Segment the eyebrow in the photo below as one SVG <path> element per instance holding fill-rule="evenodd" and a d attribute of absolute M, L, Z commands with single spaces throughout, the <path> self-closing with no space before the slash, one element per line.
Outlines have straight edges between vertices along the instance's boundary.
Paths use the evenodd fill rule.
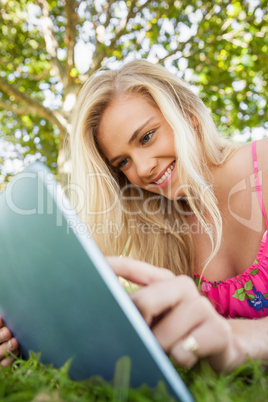
<path fill-rule="evenodd" d="M 151 117 L 144 123 L 134 131 L 134 132 L 130 138 L 128 142 L 129 145 L 132 144 L 144 127 L 154 118 L 152 117 Z M 122 157 L 122 155 L 118 155 L 110 160 L 109 163 L 112 164 L 118 159 L 121 157 Z"/>

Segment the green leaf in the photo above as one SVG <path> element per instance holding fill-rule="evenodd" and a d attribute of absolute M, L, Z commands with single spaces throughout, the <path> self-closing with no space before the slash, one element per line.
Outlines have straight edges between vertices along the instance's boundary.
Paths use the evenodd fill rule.
<path fill-rule="evenodd" d="M 246 284 L 244 286 L 245 290 L 252 290 L 253 286 L 253 284 L 251 280 L 250 280 L 244 283 Z"/>
<path fill-rule="evenodd" d="M 131 365 L 131 359 L 127 356 L 122 356 L 117 362 L 115 366 L 114 383 L 114 400 L 116 401 L 120 400 L 123 402 L 128 400 L 129 387 L 130 383 Z"/>
<path fill-rule="evenodd" d="M 247 295 L 247 294 L 244 288 L 240 288 L 239 290 L 238 288 L 232 296 L 233 297 L 241 301 L 244 301 Z"/>

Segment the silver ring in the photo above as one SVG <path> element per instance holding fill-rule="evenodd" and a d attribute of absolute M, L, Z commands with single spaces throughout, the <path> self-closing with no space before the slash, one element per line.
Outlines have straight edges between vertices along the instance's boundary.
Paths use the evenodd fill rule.
<path fill-rule="evenodd" d="M 185 351 L 189 351 L 193 353 L 198 357 L 199 345 L 195 337 L 191 335 L 190 335 L 186 337 L 184 341 L 183 340 L 182 346 Z"/>

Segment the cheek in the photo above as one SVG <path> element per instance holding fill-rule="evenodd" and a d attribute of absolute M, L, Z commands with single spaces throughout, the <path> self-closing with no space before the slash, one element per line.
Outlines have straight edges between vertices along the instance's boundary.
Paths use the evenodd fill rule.
<path fill-rule="evenodd" d="M 143 186 L 143 184 L 140 179 L 135 169 L 135 167 L 132 167 L 129 169 L 124 173 L 123 173 L 126 179 L 126 184 L 129 183 L 137 187 L 142 188 Z"/>
<path fill-rule="evenodd" d="M 161 149 L 162 152 L 170 152 L 174 153 L 175 151 L 175 144 L 173 132 L 170 132 L 170 129 L 167 133 L 166 131 L 166 135 L 163 135 L 157 145 L 159 149 Z"/>
<path fill-rule="evenodd" d="M 138 181 L 138 179 L 137 174 L 136 174 L 134 169 L 130 169 L 124 173 L 124 175 L 128 180 L 131 183 L 135 185 Z"/>

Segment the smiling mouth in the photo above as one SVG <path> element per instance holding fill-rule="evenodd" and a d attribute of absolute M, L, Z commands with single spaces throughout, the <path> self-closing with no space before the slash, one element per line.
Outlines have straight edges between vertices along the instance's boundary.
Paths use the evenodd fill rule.
<path fill-rule="evenodd" d="M 175 166 L 176 161 L 174 160 L 170 166 L 169 166 L 165 172 L 165 173 L 159 178 L 160 179 L 154 182 L 153 183 L 158 185 L 164 182 L 164 180 L 165 180 L 169 177 Z"/>

